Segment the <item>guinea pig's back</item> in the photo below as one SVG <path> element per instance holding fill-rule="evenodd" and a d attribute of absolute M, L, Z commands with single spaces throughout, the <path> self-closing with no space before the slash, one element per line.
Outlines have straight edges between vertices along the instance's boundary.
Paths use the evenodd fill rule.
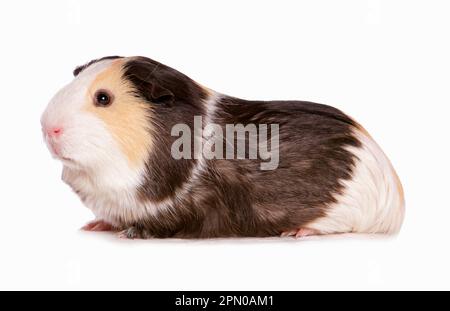
<path fill-rule="evenodd" d="M 313 229 L 322 234 L 348 232 L 371 233 L 395 233 L 400 229 L 404 214 L 404 203 L 402 186 L 392 165 L 379 146 L 359 124 L 339 110 L 329 106 L 308 102 L 291 101 L 251 102 L 230 98 L 222 102 L 221 108 L 227 113 L 222 121 L 230 123 L 279 124 L 279 163 L 277 169 L 264 171 L 259 169 L 256 162 L 240 162 L 252 172 L 250 179 L 255 212 L 272 223 L 278 223 L 283 227 L 299 227 Z"/>

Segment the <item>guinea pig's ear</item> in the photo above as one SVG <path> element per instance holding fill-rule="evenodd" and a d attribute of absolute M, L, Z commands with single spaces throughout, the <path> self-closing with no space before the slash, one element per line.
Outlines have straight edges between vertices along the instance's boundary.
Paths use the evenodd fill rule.
<path fill-rule="evenodd" d="M 137 58 L 129 61 L 125 66 L 124 77 L 133 84 L 140 96 L 153 103 L 170 104 L 174 101 L 174 93 L 164 85 L 168 83 L 162 83 L 164 80 L 164 72 L 160 72 L 160 64 L 157 63 L 148 59 Z"/>
<path fill-rule="evenodd" d="M 150 86 L 150 93 L 151 101 L 155 103 L 164 103 L 168 104 L 172 103 L 174 96 L 174 95 L 171 91 L 166 88 L 162 87 L 157 81 L 152 81 L 148 84 L 152 86 Z"/>
<path fill-rule="evenodd" d="M 83 66 L 77 66 L 73 71 L 73 76 L 76 77 L 80 72 L 84 70 L 85 66 L 86 65 L 81 65 Z"/>

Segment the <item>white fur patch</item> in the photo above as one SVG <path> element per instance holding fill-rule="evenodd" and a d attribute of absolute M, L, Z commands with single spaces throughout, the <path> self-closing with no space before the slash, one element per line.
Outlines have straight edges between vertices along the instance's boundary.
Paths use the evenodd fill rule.
<path fill-rule="evenodd" d="M 214 134 L 207 130 L 210 129 L 209 125 L 214 123 L 213 121 L 214 115 L 216 111 L 216 104 L 220 98 L 221 95 L 213 91 L 209 90 L 209 96 L 205 103 L 206 113 L 204 119 L 203 129 L 207 129 L 202 132 L 203 137 L 193 137 L 201 142 L 199 144 L 203 144 L 204 140 Z M 192 169 L 191 175 L 187 183 L 182 187 L 187 189 L 188 190 L 192 181 L 196 180 L 201 173 L 205 170 L 206 166 L 206 162 L 204 157 L 202 148 L 197 152 L 200 152 L 196 155 L 197 163 L 193 170 Z"/>
<path fill-rule="evenodd" d="M 358 130 L 355 134 L 362 145 L 360 148 L 348 147 L 347 149 L 356 155 L 355 166 L 352 179 L 341 182 L 345 187 L 343 194 L 337 197 L 337 203 L 330 206 L 325 217 L 319 219 L 306 226 L 323 234 L 332 233 L 344 233 L 348 232 L 365 233 L 398 233 L 404 217 L 404 198 L 396 174 L 390 162 L 378 145 L 370 137 Z"/>

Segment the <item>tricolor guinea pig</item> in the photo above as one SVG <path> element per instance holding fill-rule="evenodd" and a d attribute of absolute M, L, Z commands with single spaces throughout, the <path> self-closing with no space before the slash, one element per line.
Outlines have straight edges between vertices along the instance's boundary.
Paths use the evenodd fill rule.
<path fill-rule="evenodd" d="M 305 101 L 249 101 L 218 93 L 197 83 L 178 71 L 146 57 L 121 57 L 113 56 L 94 60 L 74 70 L 74 80 L 55 95 L 42 115 L 41 122 L 45 141 L 53 156 L 63 163 L 62 178 L 78 195 L 95 216 L 95 220 L 82 228 L 93 231 L 114 231 L 124 238 L 186 238 L 302 236 L 344 233 L 398 233 L 404 217 L 404 202 L 402 186 L 390 161 L 369 134 L 354 120 L 339 110 L 329 106 Z"/>

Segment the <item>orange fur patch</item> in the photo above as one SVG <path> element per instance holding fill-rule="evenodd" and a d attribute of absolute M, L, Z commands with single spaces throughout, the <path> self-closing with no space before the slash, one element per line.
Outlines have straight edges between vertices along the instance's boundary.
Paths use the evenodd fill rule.
<path fill-rule="evenodd" d="M 131 94 L 132 88 L 131 84 L 122 78 L 122 70 L 125 60 L 120 59 L 113 62 L 109 68 L 99 74 L 90 86 L 87 96 L 85 108 L 89 112 L 94 114 L 104 122 L 125 155 L 128 159 L 131 166 L 136 167 L 142 166 L 148 156 L 153 144 L 153 140 L 150 131 L 149 112 L 147 103 L 137 98 Z M 111 105 L 107 107 L 98 107 L 94 105 L 94 93 L 100 89 L 108 90 L 114 95 L 114 99 Z"/>

